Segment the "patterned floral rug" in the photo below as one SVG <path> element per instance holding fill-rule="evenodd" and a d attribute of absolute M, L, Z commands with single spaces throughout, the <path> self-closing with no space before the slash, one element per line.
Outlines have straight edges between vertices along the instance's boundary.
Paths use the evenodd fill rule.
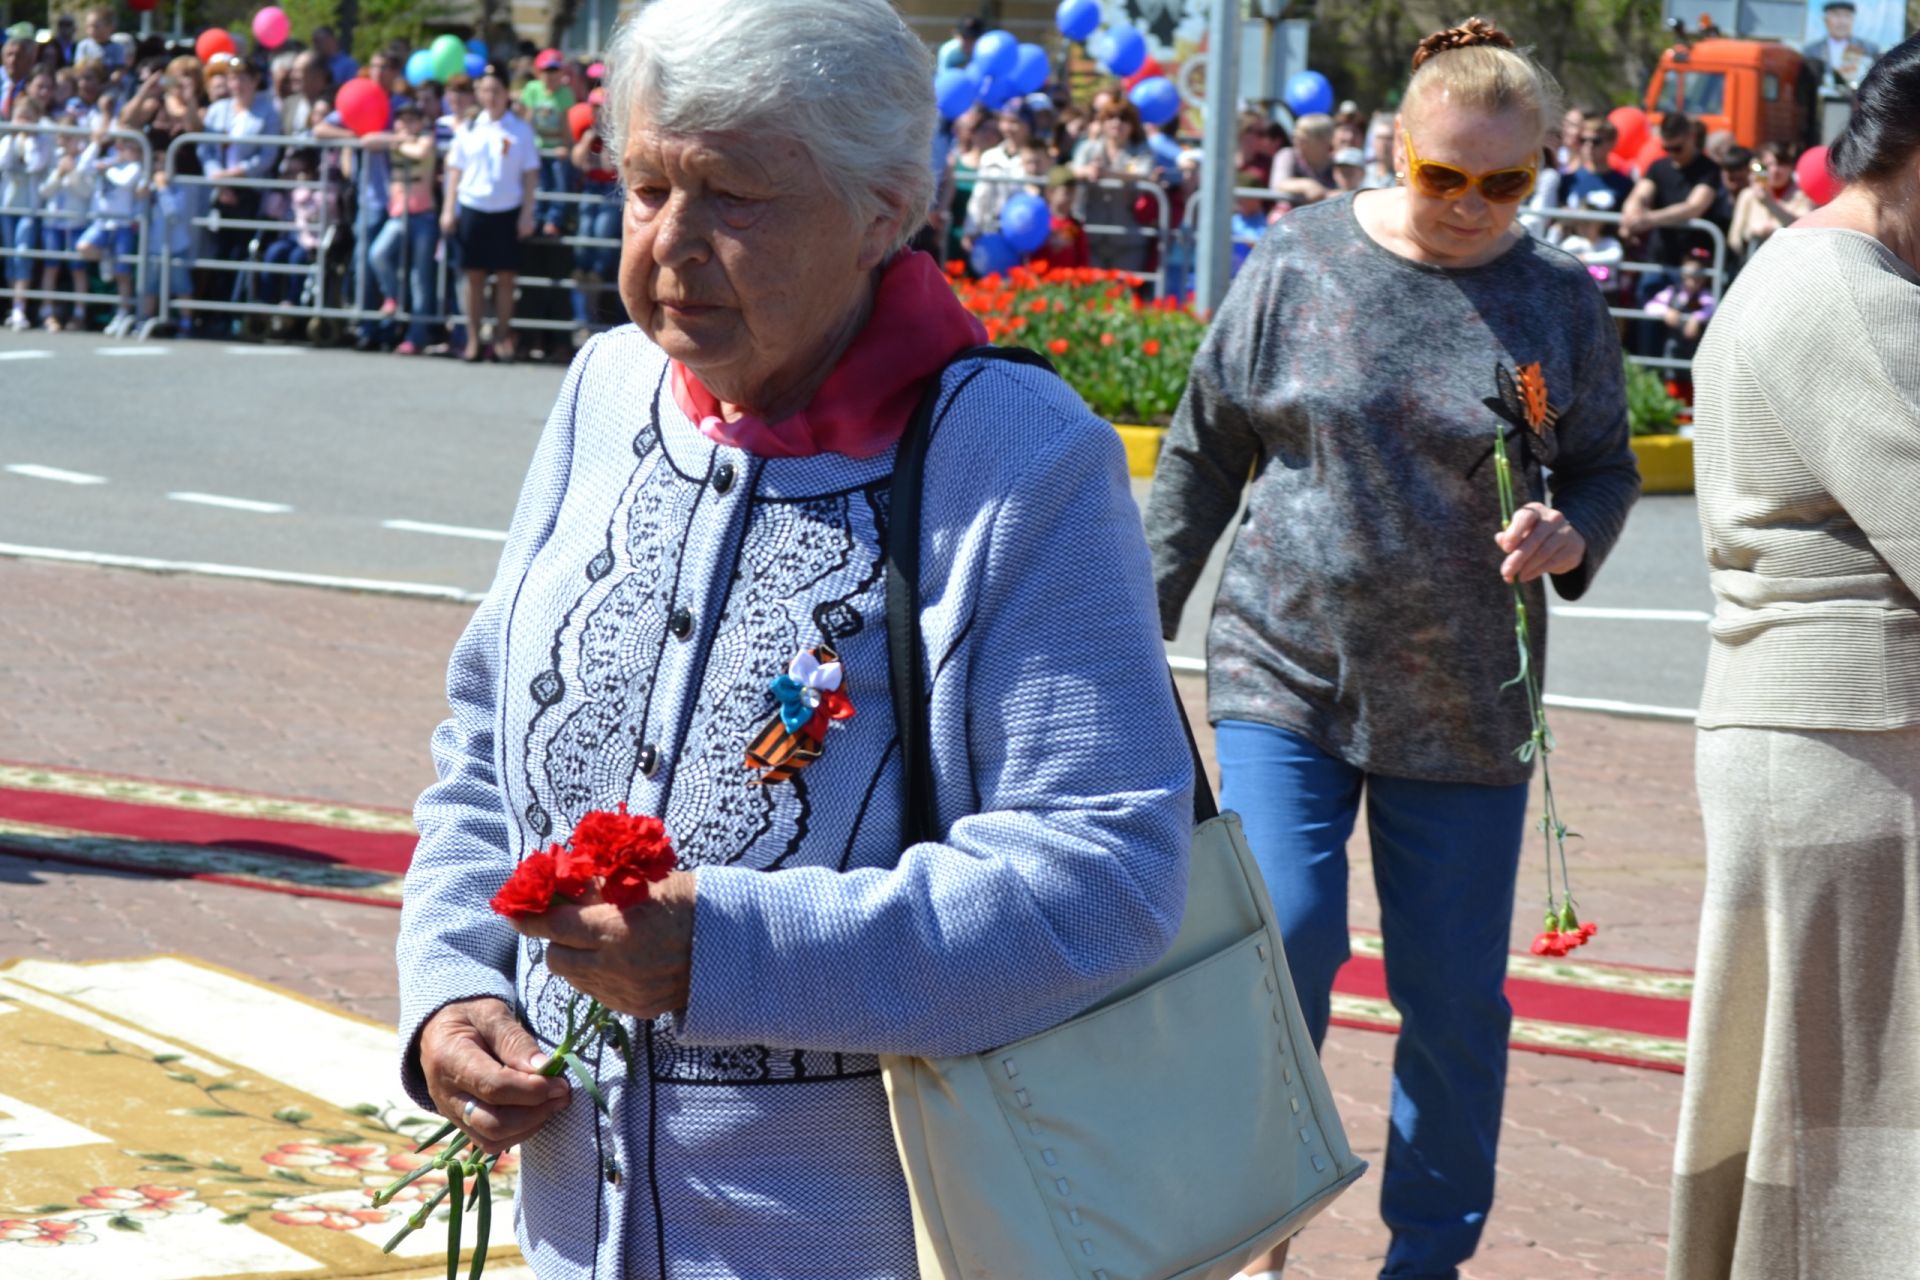
<path fill-rule="evenodd" d="M 213 1277 L 344 1278 L 419 1274 L 444 1254 L 445 1227 L 431 1223 L 388 1256 L 380 1248 L 447 1176 L 429 1173 L 383 1209 L 372 1205 L 373 1191 L 428 1157 L 413 1154 L 414 1138 L 435 1126 L 398 1092 L 393 1031 L 212 966 L 176 957 L 149 958 L 82 965 L 21 960 L 0 967 L 0 1276 L 13 1280 L 197 1280 Z M 496 1185 L 489 1278 L 508 1280 L 520 1260 L 511 1239 L 513 1176 Z"/>
<path fill-rule="evenodd" d="M 410 816 L 403 812 L 289 799 L 180 784 L 0 763 L 0 849 L 27 856 L 207 879 L 254 888 L 399 907 L 401 883 L 415 840 Z M 1511 1044 L 1518 1049 L 1676 1072 L 1683 1069 L 1691 974 L 1517 954 L 1511 956 L 1507 992 L 1516 1012 Z M 1352 958 L 1337 977 L 1333 1020 L 1340 1025 L 1392 1032 L 1400 1021 L 1387 996 L 1380 937 L 1355 931 Z"/>

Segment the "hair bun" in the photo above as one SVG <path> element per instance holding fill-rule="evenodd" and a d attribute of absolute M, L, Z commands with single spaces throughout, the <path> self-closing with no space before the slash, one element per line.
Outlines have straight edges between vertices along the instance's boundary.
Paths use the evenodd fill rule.
<path fill-rule="evenodd" d="M 1492 45 L 1508 49 L 1515 48 L 1515 41 L 1491 22 L 1475 15 L 1458 26 L 1430 34 L 1420 42 L 1412 58 L 1412 68 L 1416 71 L 1432 56 L 1449 50 L 1484 45 Z"/>

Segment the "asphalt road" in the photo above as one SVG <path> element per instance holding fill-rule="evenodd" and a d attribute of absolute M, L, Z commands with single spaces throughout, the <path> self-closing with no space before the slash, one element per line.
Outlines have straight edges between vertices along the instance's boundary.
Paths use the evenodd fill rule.
<path fill-rule="evenodd" d="M 0 334 L 0 555 L 25 548 L 442 588 L 450 593 L 482 593 L 489 583 L 524 468 L 562 377 L 558 366 L 468 366 L 452 361 L 204 342 L 125 342 L 84 335 Z M 1643 498 L 1597 584 L 1576 607 L 1556 602 L 1550 630 L 1549 694 L 1561 699 L 1682 710 L 1695 706 L 1705 666 L 1704 616 L 1712 607 L 1691 497 Z M 1194 595 L 1172 654 L 1190 664 L 1203 656 L 1205 623 L 1223 547 Z M 1149 482 L 1135 481 L 1136 498 L 1144 502 Z"/>

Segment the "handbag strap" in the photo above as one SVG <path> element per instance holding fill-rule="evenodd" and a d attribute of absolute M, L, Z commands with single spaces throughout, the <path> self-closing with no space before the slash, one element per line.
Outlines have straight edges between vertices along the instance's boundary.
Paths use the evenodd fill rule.
<path fill-rule="evenodd" d="M 905 782 L 904 836 L 909 843 L 937 840 L 942 837 L 934 813 L 927 683 L 919 623 L 920 531 L 925 462 L 945 381 L 943 369 L 920 400 L 900 440 L 891 485 L 885 554 L 887 615 L 891 693 Z M 1023 348 L 980 346 L 961 352 L 948 366 L 971 360 L 977 363 L 945 399 L 949 411 L 969 383 L 995 360 L 1054 370 L 1047 357 Z M 1191 755 L 1194 774 L 1194 814 L 1196 825 L 1219 814 L 1193 731 L 1175 684 L 1174 701 Z"/>

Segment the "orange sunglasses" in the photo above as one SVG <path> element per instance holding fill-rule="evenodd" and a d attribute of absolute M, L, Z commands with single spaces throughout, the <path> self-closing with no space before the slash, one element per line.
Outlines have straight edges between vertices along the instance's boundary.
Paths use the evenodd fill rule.
<path fill-rule="evenodd" d="M 1537 179 L 1538 161 L 1525 166 L 1498 169 L 1475 175 L 1453 165 L 1419 158 L 1409 133 L 1403 127 L 1402 134 L 1407 152 L 1411 185 L 1422 194 L 1432 198 L 1452 201 L 1460 198 L 1477 186 L 1484 199 L 1493 204 L 1512 204 L 1524 200 L 1532 193 Z"/>

